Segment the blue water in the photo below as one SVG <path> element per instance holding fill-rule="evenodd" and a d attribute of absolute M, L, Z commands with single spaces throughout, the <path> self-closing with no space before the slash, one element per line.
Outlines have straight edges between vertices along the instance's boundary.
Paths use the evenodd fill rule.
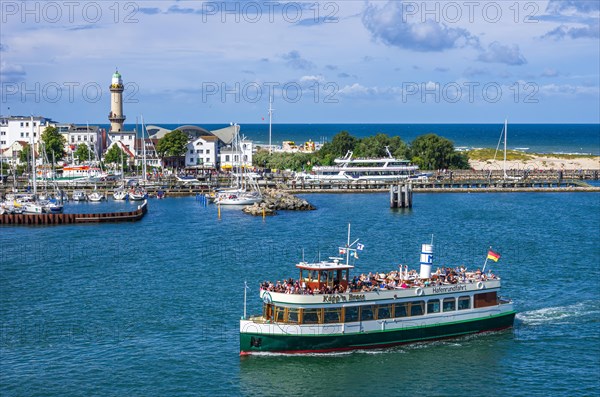
<path fill-rule="evenodd" d="M 421 134 L 435 133 L 451 140 L 457 147 L 478 148 L 496 148 L 503 128 L 503 122 L 496 124 L 274 124 L 272 130 L 272 142 L 279 144 L 284 140 L 304 142 L 310 139 L 317 142 L 329 141 L 340 131 L 345 130 L 357 137 L 369 136 L 380 132 L 393 136 L 399 136 L 408 143 Z M 588 153 L 600 155 L 600 124 L 508 124 L 508 148 L 538 153 Z M 268 133 L 268 124 L 241 124 L 241 133 L 258 143 L 267 144 L 269 140 Z M 193 124 L 212 130 L 226 127 L 228 125 L 214 124 Z M 175 129 L 180 125 L 172 124 L 151 123 L 170 129 Z M 126 129 L 134 129 L 135 125 L 127 125 Z"/>
<path fill-rule="evenodd" d="M 191 197 L 149 201 L 149 214 L 138 223 L 44 227 L 0 227 L 0 396 L 197 396 L 335 396 L 419 394 L 425 396 L 597 396 L 600 380 L 600 193 L 488 193 L 484 194 L 416 194 L 412 211 L 390 211 L 387 194 L 317 194 L 304 196 L 319 209 L 309 212 L 284 212 L 266 219 L 250 217 L 234 209 L 223 209 L 220 221 L 215 206 L 202 207 Z M 384 350 L 321 356 L 277 356 L 239 357 L 238 321 L 243 312 L 243 284 L 249 281 L 248 312 L 260 311 L 257 283 L 296 275 L 294 264 L 304 256 L 308 260 L 332 255 L 346 238 L 346 226 L 351 221 L 353 234 L 366 246 L 356 264 L 356 272 L 391 270 L 401 263 L 417 264 L 420 244 L 434 239 L 436 264 L 482 266 L 489 245 L 503 257 L 491 267 L 503 278 L 503 295 L 514 299 L 518 313 L 514 330 Z M 69 204 L 71 210 L 115 211 L 132 209 L 132 203 Z"/>

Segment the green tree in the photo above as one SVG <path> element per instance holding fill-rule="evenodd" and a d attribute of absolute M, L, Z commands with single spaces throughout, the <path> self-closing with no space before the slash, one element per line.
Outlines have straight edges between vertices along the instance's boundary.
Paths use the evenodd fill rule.
<path fill-rule="evenodd" d="M 163 158 L 168 157 L 179 157 L 184 155 L 186 151 L 186 146 L 189 140 L 189 138 L 187 134 L 179 130 L 175 130 L 168 133 L 162 138 L 158 142 L 156 146 L 156 150 L 159 157 Z"/>
<path fill-rule="evenodd" d="M 269 154 L 268 150 L 259 150 L 253 157 L 253 164 L 259 167 L 263 167 L 271 169 L 286 169 L 296 171 L 300 171 L 310 169 L 313 165 L 318 164 L 319 159 L 315 153 L 275 153 Z"/>
<path fill-rule="evenodd" d="M 77 148 L 73 154 L 73 156 L 79 160 L 79 162 L 84 162 L 90 159 L 91 153 L 87 145 L 85 144 L 79 144 Z"/>
<path fill-rule="evenodd" d="M 373 136 L 360 139 L 356 147 L 354 154 L 358 157 L 368 157 L 372 158 L 381 157 L 388 157 L 386 146 L 394 157 L 406 158 L 409 153 L 409 149 L 405 142 L 398 136 L 392 137 L 382 133 L 379 133 Z"/>
<path fill-rule="evenodd" d="M 44 131 L 41 136 L 41 139 L 43 142 L 46 156 L 49 161 L 56 161 L 61 160 L 65 156 L 66 152 L 65 153 L 66 140 L 64 136 L 60 134 L 57 128 L 49 126 Z"/>
<path fill-rule="evenodd" d="M 110 164 L 118 164 L 124 168 L 125 170 L 127 167 L 128 156 L 125 154 L 117 144 L 113 144 L 107 151 L 104 157 L 104 162 Z"/>
<path fill-rule="evenodd" d="M 331 160 L 336 158 L 345 156 L 348 151 L 354 151 L 355 147 L 358 142 L 357 138 L 351 135 L 350 135 L 348 131 L 341 131 L 333 137 L 332 142 L 324 144 L 319 152 L 319 157 L 324 160 Z"/>
<path fill-rule="evenodd" d="M 456 152 L 453 143 L 447 139 L 431 133 L 417 137 L 411 144 L 411 159 L 413 163 L 417 164 L 420 168 L 430 170 L 453 168 L 468 168 L 468 160 L 464 154 Z"/>
<path fill-rule="evenodd" d="M 19 154 L 19 162 L 22 164 L 29 164 L 30 160 L 30 148 L 31 148 L 29 144 L 25 144 L 27 145 L 24 145 L 23 149 Z"/>

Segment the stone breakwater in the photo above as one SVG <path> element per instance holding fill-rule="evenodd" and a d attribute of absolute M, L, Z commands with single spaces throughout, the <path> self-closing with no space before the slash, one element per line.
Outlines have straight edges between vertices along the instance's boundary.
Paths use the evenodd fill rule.
<path fill-rule="evenodd" d="M 275 215 L 277 210 L 289 210 L 302 211 L 315 210 L 316 208 L 307 201 L 297 197 L 287 192 L 275 189 L 263 189 L 263 200 L 259 203 L 249 206 L 244 207 L 243 212 L 248 214 L 257 216 L 268 215 Z"/>

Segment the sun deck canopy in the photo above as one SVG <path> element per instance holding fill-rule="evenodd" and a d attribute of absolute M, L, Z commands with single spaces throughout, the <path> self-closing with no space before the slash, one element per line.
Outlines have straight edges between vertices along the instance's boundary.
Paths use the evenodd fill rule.
<path fill-rule="evenodd" d="M 333 270 L 342 270 L 351 269 L 355 266 L 344 263 L 339 262 L 344 258 L 330 258 L 334 260 L 331 262 L 327 262 L 311 263 L 303 262 L 296 264 L 296 267 L 307 270 L 317 270 L 315 271 L 326 270 L 328 271 Z"/>

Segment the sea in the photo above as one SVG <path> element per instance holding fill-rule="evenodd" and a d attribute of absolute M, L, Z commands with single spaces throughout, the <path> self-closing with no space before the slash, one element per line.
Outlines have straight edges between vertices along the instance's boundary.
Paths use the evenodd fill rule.
<path fill-rule="evenodd" d="M 417 193 L 411 210 L 391 210 L 387 194 L 302 194 L 317 210 L 306 212 L 284 212 L 266 218 L 249 216 L 234 208 L 222 208 L 220 219 L 216 206 L 205 206 L 194 197 L 150 199 L 148 213 L 139 223 L 45 226 L 0 226 L 0 396 L 354 396 L 598 396 L 600 380 L 600 193 Z M 406 345 L 394 348 L 323 355 L 277 355 L 239 356 L 239 320 L 244 312 L 244 294 L 247 290 L 247 314 L 260 312 L 259 282 L 298 276 L 295 262 L 327 259 L 346 241 L 349 224 L 352 236 L 366 247 L 355 261 L 355 273 L 396 270 L 400 263 L 417 268 L 421 244 L 434 242 L 434 267 L 463 265 L 472 270 L 482 267 L 489 247 L 502 255 L 498 262 L 487 264 L 503 281 L 502 296 L 512 299 L 518 312 L 513 329 L 434 342 Z M 138 203 L 109 201 L 102 203 L 67 203 L 67 212 L 100 212 L 132 210 Z"/>
<path fill-rule="evenodd" d="M 310 140 L 321 143 L 330 142 L 338 132 L 347 131 L 355 137 L 360 138 L 382 133 L 392 136 L 399 136 L 407 143 L 424 134 L 434 133 L 452 141 L 456 147 L 461 149 L 486 148 L 497 148 L 504 126 L 504 122 L 496 124 L 334 124 L 272 124 L 271 140 L 273 144 L 280 145 L 282 141 L 293 141 L 297 143 L 303 143 Z M 507 148 L 514 150 L 536 153 L 586 154 L 600 155 L 600 124 L 508 124 Z M 267 122 L 259 124 L 240 124 L 240 133 L 258 145 L 269 144 L 269 126 Z M 171 130 L 183 125 L 195 125 L 211 131 L 229 126 L 229 124 L 184 124 L 148 123 Z M 125 129 L 141 131 L 140 125 L 125 125 Z M 103 129 L 110 125 L 101 125 Z"/>

